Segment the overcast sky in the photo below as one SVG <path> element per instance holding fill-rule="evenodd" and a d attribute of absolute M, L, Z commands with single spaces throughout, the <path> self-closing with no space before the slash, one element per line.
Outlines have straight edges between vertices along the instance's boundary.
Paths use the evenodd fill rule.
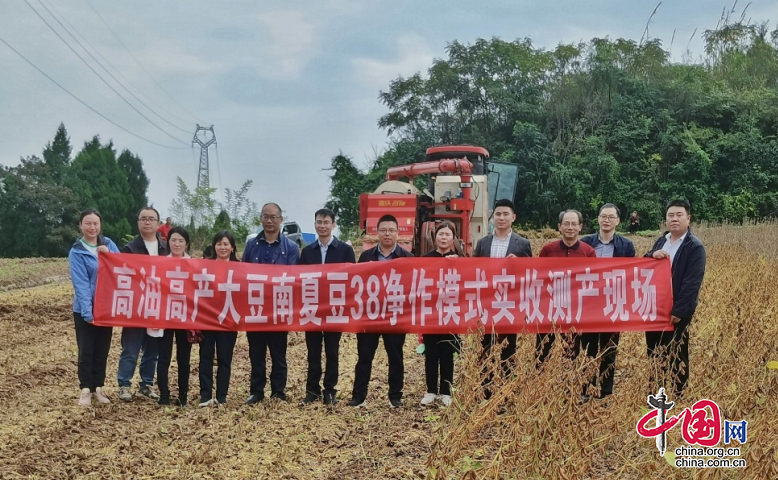
<path fill-rule="evenodd" d="M 255 181 L 250 196 L 259 204 L 272 201 L 282 205 L 287 219 L 299 221 L 305 231 L 313 231 L 313 212 L 325 203 L 329 189 L 328 168 L 331 157 L 343 151 L 363 167 L 386 146 L 387 135 L 377 127 L 377 119 L 387 112 L 376 97 L 393 79 L 426 71 L 433 59 L 445 57 L 446 43 L 455 40 L 468 44 L 479 38 L 531 38 L 535 46 L 550 49 L 561 43 L 584 42 L 596 37 L 640 39 L 656 3 L 615 0 L 506 0 L 485 2 L 416 0 L 368 1 L 364 0 L 286 1 L 231 0 L 227 2 L 138 0 L 126 2 L 102 0 L 27 0 L 81 56 L 149 120 L 145 120 L 105 84 L 46 25 L 24 0 L 3 1 L 0 37 L 73 94 L 106 117 L 142 138 L 181 149 L 163 148 L 137 138 L 105 120 L 67 94 L 0 42 L 0 163 L 16 166 L 20 157 L 39 154 L 64 121 L 76 153 L 92 135 L 138 154 L 151 181 L 149 198 L 165 217 L 176 191 L 175 176 L 180 176 L 192 187 L 196 181 L 199 150 L 190 148 L 196 123 L 215 127 L 219 147 L 211 150 L 211 186 L 237 189 L 247 178 Z M 672 56 L 679 61 L 695 28 L 698 32 L 688 47 L 698 55 L 701 50 L 701 32 L 715 27 L 723 10 L 733 4 L 716 0 L 665 0 L 652 20 L 649 33 L 669 46 L 675 30 Z M 58 18 L 101 61 L 120 82 L 157 113 L 151 113 L 108 76 L 53 18 Z M 778 20 L 778 1 L 754 0 L 747 9 L 752 21 Z"/>

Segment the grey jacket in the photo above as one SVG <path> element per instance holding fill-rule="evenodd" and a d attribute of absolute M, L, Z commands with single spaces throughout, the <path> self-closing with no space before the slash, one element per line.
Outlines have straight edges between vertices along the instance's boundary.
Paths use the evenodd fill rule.
<path fill-rule="evenodd" d="M 513 232 L 512 231 L 506 255 L 514 254 L 518 257 L 532 257 L 531 245 L 528 240 Z M 490 257 L 491 249 L 493 238 L 493 233 L 477 241 L 473 256 L 476 257 Z"/>

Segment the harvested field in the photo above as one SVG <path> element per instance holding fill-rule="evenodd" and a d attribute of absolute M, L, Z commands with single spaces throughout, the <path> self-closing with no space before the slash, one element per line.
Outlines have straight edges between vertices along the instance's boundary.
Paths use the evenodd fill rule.
<path fill-rule="evenodd" d="M 0 428 L 0 478 L 58 479 L 65 478 L 271 478 L 275 479 L 544 478 L 778 478 L 778 371 L 768 368 L 768 361 L 778 359 L 778 225 L 762 224 L 743 227 L 701 227 L 696 229 L 708 248 L 708 267 L 700 307 L 691 328 L 691 383 L 684 399 L 678 401 L 674 414 L 701 398 L 711 398 L 722 408 L 722 420 L 748 420 L 748 442 L 742 446 L 742 457 L 748 460 L 747 469 L 676 469 L 659 456 L 653 441 L 638 437 L 634 425 L 645 411 L 649 367 L 641 333 L 622 335 L 615 394 L 607 403 L 593 401 L 579 407 L 577 395 L 567 395 L 592 365 L 581 357 L 572 372 L 556 357 L 540 375 L 532 367 L 534 336 L 519 339 L 516 373 L 489 402 L 479 400 L 480 366 L 472 340 L 468 341 L 457 366 L 456 402 L 449 410 L 417 406 L 424 391 L 423 357 L 415 355 L 416 336 L 406 339 L 405 409 L 390 410 L 386 398 L 386 356 L 380 348 L 375 362 L 367 409 L 347 408 L 357 350 L 354 335 L 345 335 L 341 347 L 340 404 L 330 410 L 322 405 L 300 408 L 306 370 L 304 338 L 301 333 L 290 333 L 288 394 L 291 402 L 242 406 L 248 392 L 249 361 L 245 334 L 239 335 L 227 408 L 162 408 L 140 396 L 128 405 L 116 401 L 116 368 L 120 349 L 118 328 L 114 333 L 106 389 L 115 403 L 107 407 L 79 408 L 70 284 L 67 280 L 51 282 L 51 277 L 68 273 L 65 260 L 46 261 L 46 268 L 30 267 L 20 260 L 3 260 L 0 285 L 42 285 L 32 288 L 14 288 L 0 294 L 0 403 L 5 413 Z M 678 426 L 668 434 L 668 450 L 684 445 Z M 196 401 L 198 371 L 194 360 L 190 403 Z M 639 254 L 651 246 L 652 238 L 634 237 Z M 532 239 L 536 253 L 544 240 Z M 175 393 L 175 372 L 170 372 Z"/>

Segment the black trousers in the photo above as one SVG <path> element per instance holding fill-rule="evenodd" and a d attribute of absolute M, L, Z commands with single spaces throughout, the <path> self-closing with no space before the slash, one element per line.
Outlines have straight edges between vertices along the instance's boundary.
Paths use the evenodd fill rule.
<path fill-rule="evenodd" d="M 267 381 L 266 368 L 266 357 L 269 349 L 272 363 L 270 377 L 271 394 L 276 394 L 283 397 L 287 381 L 287 368 L 286 357 L 288 332 L 246 332 L 249 345 L 249 353 L 251 364 L 250 394 L 264 398 L 264 389 Z"/>
<path fill-rule="evenodd" d="M 459 336 L 452 334 L 424 334 L 423 339 L 425 347 L 425 373 L 427 388 L 427 393 L 446 395 L 451 395 L 451 387 L 453 383 L 454 371 L 454 353 L 459 351 L 460 341 Z M 438 378 L 440 383 L 438 388 Z"/>
<path fill-rule="evenodd" d="M 599 375 L 592 378 L 590 384 L 596 387 L 598 382 L 598 378 L 601 379 L 600 386 L 600 397 L 605 396 L 613 393 L 615 366 L 618 345 L 620 340 L 620 335 L 617 331 L 612 333 L 588 333 L 582 334 L 580 340 L 582 349 L 586 351 L 587 356 L 594 358 L 601 354 L 599 369 Z"/>
<path fill-rule="evenodd" d="M 233 353 L 237 338 L 237 332 L 211 331 L 203 331 L 204 338 L 200 345 L 199 377 L 200 381 L 201 401 L 213 399 L 213 363 L 215 353 L 217 358 L 216 399 L 221 403 L 225 403 L 228 392 L 231 373 L 231 366 Z"/>
<path fill-rule="evenodd" d="M 481 358 L 483 363 L 490 353 L 493 346 L 507 341 L 501 352 L 501 367 L 504 378 L 509 378 L 513 369 L 512 364 L 516 350 L 517 344 L 517 334 L 484 334 L 482 345 L 483 349 Z M 490 398 L 492 393 L 490 386 L 493 380 L 493 371 L 488 370 L 488 364 L 484 363 L 484 370 L 481 374 L 484 376 L 483 383 L 485 398 Z"/>
<path fill-rule="evenodd" d="M 324 375 L 324 392 L 335 394 L 339 373 L 339 344 L 342 334 L 339 332 L 305 332 L 305 338 L 307 349 L 308 370 L 306 384 L 306 392 L 319 396 L 323 395 L 320 383 L 322 376 L 322 364 L 321 360 L 322 348 L 322 343 L 324 344 L 326 367 Z"/>
<path fill-rule="evenodd" d="M 158 339 L 158 349 L 157 380 L 161 396 L 170 396 L 169 377 L 169 368 L 171 363 L 174 338 L 176 345 L 176 357 L 178 369 L 178 383 L 179 399 L 187 400 L 189 385 L 191 344 L 187 340 L 187 330 L 177 329 L 176 330 L 166 329 L 163 337 Z"/>
<path fill-rule="evenodd" d="M 367 397 L 369 381 L 371 377 L 372 363 L 381 337 L 383 337 L 384 345 L 388 358 L 388 381 L 389 387 L 388 396 L 390 400 L 401 400 L 404 380 L 403 348 L 405 341 L 406 334 L 386 334 L 360 333 L 356 335 L 357 339 L 358 360 L 355 369 L 355 377 L 352 397 L 361 401 Z"/>
<path fill-rule="evenodd" d="M 539 368 L 547 359 L 556 340 L 557 334 L 551 333 L 545 334 L 536 334 L 536 368 Z M 581 334 L 559 334 L 560 338 L 565 342 L 565 356 L 569 359 L 575 359 L 579 353 L 581 341 Z"/>
<path fill-rule="evenodd" d="M 646 332 L 647 355 L 651 358 L 659 358 L 663 372 L 669 371 L 672 376 L 674 385 L 672 391 L 675 397 L 680 398 L 688 382 L 690 365 L 689 360 L 689 351 L 688 347 L 689 339 L 688 329 L 691 319 L 682 319 L 676 326 L 674 331 L 654 332 Z M 657 391 L 659 387 L 664 386 L 668 391 L 667 385 L 656 385 L 656 375 L 651 374 L 652 393 Z"/>
<path fill-rule="evenodd" d="M 78 352 L 78 376 L 81 389 L 89 388 L 93 393 L 97 387 L 104 387 L 107 359 L 110 347 L 113 327 L 106 327 L 96 326 L 85 321 L 79 313 L 73 312 Z"/>

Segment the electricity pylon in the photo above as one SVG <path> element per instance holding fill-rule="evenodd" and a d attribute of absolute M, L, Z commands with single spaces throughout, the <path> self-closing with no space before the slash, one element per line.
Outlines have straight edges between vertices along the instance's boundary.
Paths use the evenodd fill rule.
<path fill-rule="evenodd" d="M 210 188 L 209 173 L 209 146 L 217 144 L 217 141 L 213 125 L 209 127 L 202 127 L 198 124 L 192 142 L 194 144 L 198 144 L 201 148 L 197 182 L 197 187 L 206 189 Z M 198 138 L 198 133 L 201 132 L 210 131 L 212 135 L 212 138 L 206 142 Z M 203 133 L 203 138 L 205 138 L 205 133 Z"/>

